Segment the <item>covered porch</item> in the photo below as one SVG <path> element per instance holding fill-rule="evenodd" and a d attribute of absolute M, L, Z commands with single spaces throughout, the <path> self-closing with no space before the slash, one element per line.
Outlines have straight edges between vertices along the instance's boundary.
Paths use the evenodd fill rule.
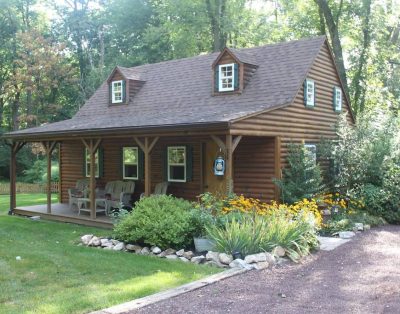
<path fill-rule="evenodd" d="M 201 130 L 187 131 L 176 132 L 124 133 L 111 133 L 94 136 L 69 136 L 45 137 L 40 141 L 45 149 L 48 162 L 48 178 L 51 178 L 50 160 L 54 150 L 57 146 L 60 169 L 59 204 L 52 204 L 50 187 L 47 192 L 47 204 L 16 208 L 15 196 L 16 153 L 27 141 L 38 142 L 37 137 L 31 139 L 27 137 L 23 140 L 14 139 L 11 143 L 11 174 L 10 213 L 32 216 L 38 215 L 47 219 L 105 227 L 112 227 L 112 219 L 103 213 L 96 212 L 96 189 L 104 189 L 107 183 L 113 181 L 133 181 L 135 186 L 131 199 L 133 203 L 141 197 L 151 195 L 157 183 L 168 182 L 167 194 L 195 201 L 197 196 L 205 192 L 211 192 L 222 196 L 232 192 L 250 197 L 258 198 L 265 201 L 279 198 L 279 192 L 271 180 L 280 176 L 281 152 L 280 136 L 243 136 L 239 134 L 230 134 L 229 130 L 214 132 Z M 90 210 L 79 216 L 76 209 L 69 206 L 68 189 L 75 187 L 77 181 L 85 178 L 90 181 L 88 194 Z M 213 167 L 216 157 L 222 157 L 226 163 L 223 175 L 215 175 Z M 126 158 L 124 152 L 128 148 L 137 153 L 133 159 Z M 173 160 L 172 150 L 183 156 L 181 160 Z M 52 183 L 48 181 L 49 188 Z"/>

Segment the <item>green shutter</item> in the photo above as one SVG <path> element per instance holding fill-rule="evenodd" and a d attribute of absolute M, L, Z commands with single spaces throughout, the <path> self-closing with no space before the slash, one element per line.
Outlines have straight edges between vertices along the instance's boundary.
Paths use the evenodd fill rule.
<path fill-rule="evenodd" d="M 104 152 L 103 148 L 98 148 L 98 152 L 99 156 L 98 154 L 99 170 L 99 178 L 103 177 L 104 175 Z"/>
<path fill-rule="evenodd" d="M 112 104 L 112 82 L 110 82 L 109 85 L 109 103 Z"/>
<path fill-rule="evenodd" d="M 139 147 L 138 150 L 138 176 L 139 180 L 143 180 L 144 178 L 144 172 L 145 164 L 144 166 L 145 160 L 144 160 L 145 158 L 144 153 Z"/>
<path fill-rule="evenodd" d="M 186 182 L 189 182 L 193 180 L 193 147 L 189 145 L 186 145 Z"/>
<path fill-rule="evenodd" d="M 122 82 L 122 102 L 125 103 L 127 102 L 126 91 L 126 82 L 124 79 Z"/>
<path fill-rule="evenodd" d="M 123 166 L 124 168 L 123 160 L 124 158 L 123 153 L 124 147 L 121 147 L 120 152 L 119 161 L 120 159 L 119 175 L 119 176 L 123 181 Z"/>
<path fill-rule="evenodd" d="M 313 90 L 314 98 L 314 102 L 313 106 L 316 107 L 316 85 L 314 80 L 314 86 Z"/>
<path fill-rule="evenodd" d="M 83 162 L 82 169 L 83 177 L 86 177 L 86 149 L 84 146 L 82 154 L 83 158 Z"/>
<path fill-rule="evenodd" d="M 332 106 L 333 104 L 333 110 L 336 111 L 336 87 L 334 87 L 333 90 L 333 101 Z"/>
<path fill-rule="evenodd" d="M 163 180 L 166 182 L 168 182 L 168 147 L 166 146 L 164 150 L 162 152 L 162 163 L 163 167 L 162 170 L 163 176 Z"/>
<path fill-rule="evenodd" d="M 239 66 L 236 62 L 234 65 L 234 90 L 240 89 L 239 88 Z"/>
<path fill-rule="evenodd" d="M 304 89 L 303 87 L 304 91 L 304 105 L 307 106 L 307 78 L 304 82 Z"/>
<path fill-rule="evenodd" d="M 214 91 L 217 92 L 219 91 L 219 67 L 217 66 L 215 66 L 214 73 Z"/>

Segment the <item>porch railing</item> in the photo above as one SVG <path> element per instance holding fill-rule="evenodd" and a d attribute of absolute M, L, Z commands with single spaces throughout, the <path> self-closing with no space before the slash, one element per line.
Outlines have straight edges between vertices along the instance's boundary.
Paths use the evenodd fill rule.
<path fill-rule="evenodd" d="M 25 183 L 17 182 L 16 185 L 16 193 L 46 193 L 47 191 L 47 187 L 46 183 Z M 10 184 L 8 183 L 0 183 L 0 195 L 9 194 L 10 192 Z M 59 182 L 52 182 L 51 185 L 51 192 L 54 193 L 58 193 L 59 191 Z"/>

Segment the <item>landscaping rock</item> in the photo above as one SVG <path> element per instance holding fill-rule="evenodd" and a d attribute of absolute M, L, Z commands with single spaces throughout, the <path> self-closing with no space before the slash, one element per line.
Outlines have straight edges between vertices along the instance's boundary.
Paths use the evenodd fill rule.
<path fill-rule="evenodd" d="M 231 268 L 238 268 L 250 270 L 254 268 L 254 266 L 245 262 L 244 260 L 240 259 L 236 259 L 230 263 L 229 266 Z"/>
<path fill-rule="evenodd" d="M 210 261 L 208 261 L 203 264 L 214 267 L 223 268 L 228 266 L 223 264 L 222 264 L 218 262 L 216 262 L 212 260 Z"/>
<path fill-rule="evenodd" d="M 182 256 L 180 256 L 179 259 L 184 262 L 189 262 L 190 260 Z"/>
<path fill-rule="evenodd" d="M 85 245 L 89 245 L 90 240 L 94 237 L 93 236 L 92 234 L 88 234 L 81 237 L 81 242 Z"/>
<path fill-rule="evenodd" d="M 244 260 L 245 262 L 249 264 L 261 262 L 265 262 L 267 259 L 266 254 L 264 253 L 259 253 L 257 254 L 247 255 Z"/>
<path fill-rule="evenodd" d="M 270 253 L 266 252 L 264 253 L 266 257 L 266 262 L 267 262 L 271 265 L 273 265 L 277 263 L 277 261 L 274 255 L 273 255 Z"/>
<path fill-rule="evenodd" d="M 129 251 L 133 251 L 138 254 L 141 252 L 142 248 L 142 247 L 138 245 L 128 244 L 127 243 L 126 248 Z"/>
<path fill-rule="evenodd" d="M 281 257 L 285 256 L 285 249 L 280 246 L 278 246 L 274 248 L 272 252 L 272 254 L 276 256 Z"/>
<path fill-rule="evenodd" d="M 197 264 L 199 264 L 206 260 L 206 258 L 202 255 L 198 256 L 196 256 L 192 257 L 191 262 Z"/>
<path fill-rule="evenodd" d="M 233 259 L 232 255 L 224 253 L 220 253 L 222 254 L 219 254 L 219 262 L 223 264 L 228 265 L 233 261 Z"/>
<path fill-rule="evenodd" d="M 163 251 L 158 247 L 153 247 L 151 250 L 152 253 L 157 254 L 159 254 Z"/>
<path fill-rule="evenodd" d="M 101 241 L 100 238 L 99 238 L 95 236 L 93 236 L 89 242 L 88 245 L 91 246 L 99 246 L 101 245 Z"/>
<path fill-rule="evenodd" d="M 343 239 L 347 239 L 351 238 L 355 236 L 355 233 L 351 231 L 342 231 L 340 232 L 339 233 L 339 237 Z"/>
<path fill-rule="evenodd" d="M 177 251 L 175 254 L 180 257 L 183 256 L 184 252 L 184 249 L 180 249 L 182 250 Z"/>
<path fill-rule="evenodd" d="M 174 254 L 170 254 L 172 255 L 166 255 L 165 258 L 170 259 L 178 259 L 178 256 Z"/>
<path fill-rule="evenodd" d="M 37 221 L 41 219 L 41 217 L 39 216 L 33 216 L 29 218 L 31 219 L 29 220 Z"/>
<path fill-rule="evenodd" d="M 111 239 L 111 242 L 115 245 L 116 245 L 121 241 L 119 241 L 115 239 Z"/>
<path fill-rule="evenodd" d="M 363 231 L 364 230 L 364 226 L 363 223 L 355 223 L 354 225 L 358 232 L 359 231 Z"/>
<path fill-rule="evenodd" d="M 185 253 L 184 251 L 183 257 L 187 258 L 185 259 L 191 260 L 194 255 L 195 254 L 191 251 L 186 251 Z"/>
<path fill-rule="evenodd" d="M 140 254 L 145 255 L 149 255 L 150 253 L 150 249 L 147 247 L 143 247 L 141 251 L 140 250 Z"/>
<path fill-rule="evenodd" d="M 370 230 L 371 228 L 371 226 L 367 224 L 365 226 L 364 224 L 364 228 L 365 232 L 366 230 Z"/>
<path fill-rule="evenodd" d="M 125 245 L 124 242 L 120 242 L 114 246 L 113 250 L 117 251 L 121 251 L 125 249 Z"/>
<path fill-rule="evenodd" d="M 175 254 L 176 250 L 172 249 L 173 248 L 168 248 L 168 249 L 162 252 L 161 252 L 159 256 L 162 257 L 166 257 L 167 255 L 171 255 Z"/>
<path fill-rule="evenodd" d="M 255 269 L 260 270 L 265 269 L 269 267 L 269 263 L 265 261 L 261 262 L 259 262 L 254 264 Z"/>
<path fill-rule="evenodd" d="M 206 255 L 207 262 L 208 261 L 213 261 L 217 263 L 219 263 L 219 254 L 221 253 L 210 251 L 208 251 Z"/>
<path fill-rule="evenodd" d="M 106 238 L 102 238 L 101 240 L 100 238 L 101 245 L 102 247 L 106 247 L 113 246 L 112 242 L 108 239 Z"/>

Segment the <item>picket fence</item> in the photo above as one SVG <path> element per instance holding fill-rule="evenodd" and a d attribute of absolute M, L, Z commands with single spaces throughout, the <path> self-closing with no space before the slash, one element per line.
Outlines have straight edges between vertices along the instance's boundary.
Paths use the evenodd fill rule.
<path fill-rule="evenodd" d="M 46 193 L 47 191 L 47 184 L 45 183 L 37 183 L 33 184 L 29 183 L 23 183 L 17 182 L 16 185 L 16 192 L 19 193 Z M 0 195 L 3 194 L 9 194 L 10 192 L 10 184 L 8 183 L 0 183 Z M 58 193 L 59 191 L 59 182 L 52 182 L 51 185 L 51 192 L 54 193 Z"/>

